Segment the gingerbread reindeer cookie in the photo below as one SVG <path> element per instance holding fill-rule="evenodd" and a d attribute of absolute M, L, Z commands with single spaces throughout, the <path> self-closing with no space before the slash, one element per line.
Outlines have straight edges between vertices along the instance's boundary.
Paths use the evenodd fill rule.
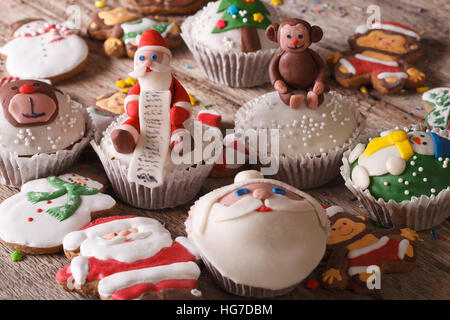
<path fill-rule="evenodd" d="M 0 241 L 12 248 L 28 254 L 46 254 L 61 251 L 64 236 L 69 232 L 80 229 L 89 223 L 92 219 L 112 211 L 115 206 L 115 201 L 111 196 L 101 193 L 106 187 L 108 183 L 105 174 L 97 168 L 89 165 L 80 165 L 59 176 L 52 176 L 27 182 L 22 187 L 20 192 L 5 200 L 0 205 Z"/>
<path fill-rule="evenodd" d="M 392 22 L 381 22 L 372 24 L 369 28 L 364 25 L 356 28 L 356 34 L 351 36 L 348 41 L 351 50 L 346 52 L 335 52 L 327 57 L 327 61 L 334 74 L 336 81 L 345 87 L 357 88 L 362 85 L 370 84 L 378 91 L 383 94 L 397 93 L 404 88 L 415 88 L 421 85 L 425 79 L 425 74 L 409 64 L 418 60 L 422 54 L 419 34 L 411 28 Z"/>
<path fill-rule="evenodd" d="M 64 239 L 64 250 L 71 263 L 57 272 L 56 281 L 65 290 L 100 296 L 103 299 L 123 300 L 136 299 L 192 299 L 201 296 L 201 292 L 196 289 L 200 270 L 196 262 L 199 258 L 196 248 L 186 237 L 178 237 L 173 241 L 169 232 L 157 220 L 147 217 L 125 216 L 114 216 L 97 219 L 81 230 L 69 233 Z"/>
<path fill-rule="evenodd" d="M 334 206 L 327 209 L 327 213 L 331 228 L 327 244 L 327 256 L 326 269 L 322 276 L 323 285 L 327 288 L 341 290 L 350 289 L 359 293 L 365 293 L 369 292 L 368 282 L 372 282 L 374 275 L 369 267 L 377 266 L 382 273 L 391 273 L 408 272 L 414 268 L 417 254 L 414 243 L 419 238 L 417 233 L 413 230 L 408 228 L 400 229 L 394 229 L 374 230 L 367 217 L 349 214 L 339 207 Z"/>

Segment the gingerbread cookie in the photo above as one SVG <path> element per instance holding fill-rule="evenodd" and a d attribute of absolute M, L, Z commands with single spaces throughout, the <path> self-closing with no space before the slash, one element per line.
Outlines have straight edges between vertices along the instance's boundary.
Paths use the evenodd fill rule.
<path fill-rule="evenodd" d="M 112 9 L 108 9 L 94 14 L 88 28 L 88 33 L 93 39 L 100 40 L 104 40 L 104 49 L 106 54 L 112 56 L 126 56 L 133 58 L 137 48 L 137 44 L 142 33 L 147 30 L 153 29 L 159 32 L 166 41 L 169 48 L 174 48 L 182 44 L 182 40 L 180 34 L 179 21 L 177 21 L 182 18 L 154 16 L 144 16 L 135 11 L 119 7 Z"/>
<path fill-rule="evenodd" d="M 61 251 L 64 236 L 71 231 L 77 230 L 88 224 L 94 218 L 113 210 L 115 202 L 111 196 L 101 193 L 107 187 L 107 180 L 105 174 L 96 167 L 80 165 L 57 177 L 52 176 L 27 182 L 22 187 L 20 192 L 5 200 L 0 205 L 0 241 L 15 250 L 31 254 L 46 254 Z"/>
<path fill-rule="evenodd" d="M 419 34 L 410 28 L 393 22 L 382 22 L 372 24 L 370 28 L 364 25 L 356 28 L 356 34 L 351 36 L 348 41 L 352 50 L 345 52 L 335 52 L 327 57 L 327 61 L 336 79 L 342 86 L 356 88 L 362 85 L 370 84 L 378 91 L 383 94 L 388 94 L 398 92 L 404 88 L 415 88 L 421 85 L 425 79 L 425 74 L 408 64 L 418 60 L 422 54 Z"/>
<path fill-rule="evenodd" d="M 164 15 L 171 14 L 191 14 L 195 12 L 199 9 L 203 2 L 203 0 L 125 0 L 129 7 L 140 12 L 147 14 L 160 14 Z"/>
<path fill-rule="evenodd" d="M 350 289 L 359 293 L 369 293 L 368 283 L 373 284 L 377 273 L 373 274 L 369 267 L 375 266 L 380 268 L 381 273 L 391 273 L 408 272 L 414 268 L 416 259 L 416 248 L 414 243 L 419 237 L 415 231 L 409 228 L 399 229 L 386 229 L 376 231 L 364 216 L 356 216 L 345 212 L 342 208 L 335 206 L 327 209 L 327 214 L 329 218 L 331 229 L 327 244 L 327 255 L 326 269 L 322 276 L 322 282 L 325 288 L 341 290 Z"/>
<path fill-rule="evenodd" d="M 422 96 L 423 103 L 425 107 L 429 112 L 426 117 L 425 124 L 433 128 L 445 129 L 450 130 L 450 87 L 442 87 L 440 88 L 436 88 L 426 91 Z"/>
<path fill-rule="evenodd" d="M 97 97 L 95 103 L 96 106 L 104 110 L 106 110 L 112 113 L 113 114 L 117 115 L 121 114 L 125 112 L 124 107 L 124 102 L 126 98 L 127 94 L 127 93 L 121 91 L 117 91 L 117 92 L 110 93 Z"/>
<path fill-rule="evenodd" d="M 196 289 L 200 270 L 196 263 L 199 259 L 197 251 L 193 244 L 185 237 L 177 237 L 173 242 L 170 234 L 157 220 L 147 217 L 125 216 L 115 216 L 106 218 L 101 218 L 94 221 L 81 230 L 72 232 L 66 235 L 64 239 L 64 250 L 71 263 L 56 273 L 56 281 L 64 290 L 96 295 L 103 299 L 123 300 L 136 299 L 175 299 L 198 298 L 202 293 Z"/>
<path fill-rule="evenodd" d="M 88 47 L 84 40 L 77 35 L 76 31 L 68 28 L 63 25 L 54 23 L 49 23 L 40 19 L 24 19 L 11 24 L 11 29 L 13 34 L 12 38 L 7 44 L 0 48 L 0 55 L 6 59 L 6 69 L 11 76 L 26 79 L 49 79 L 53 84 L 68 78 L 82 71 L 86 63 L 88 55 Z"/>

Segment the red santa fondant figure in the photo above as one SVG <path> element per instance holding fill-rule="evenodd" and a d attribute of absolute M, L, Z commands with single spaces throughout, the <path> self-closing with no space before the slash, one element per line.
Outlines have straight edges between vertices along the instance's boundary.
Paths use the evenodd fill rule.
<path fill-rule="evenodd" d="M 170 135 L 170 147 L 179 153 L 182 153 L 182 137 L 187 131 L 182 124 L 190 118 L 192 109 L 188 93 L 186 91 L 176 78 L 172 75 L 170 66 L 172 55 L 163 37 L 156 30 L 148 30 L 143 33 L 139 41 L 139 45 L 134 58 L 134 71 L 129 74 L 139 81 L 131 88 L 124 102 L 125 110 L 129 118 L 117 129 L 111 133 L 111 138 L 116 151 L 120 153 L 129 153 L 133 152 L 138 140 L 140 134 L 139 111 L 139 98 L 141 91 L 161 90 L 169 90 L 171 94 L 170 122 L 171 126 Z"/>

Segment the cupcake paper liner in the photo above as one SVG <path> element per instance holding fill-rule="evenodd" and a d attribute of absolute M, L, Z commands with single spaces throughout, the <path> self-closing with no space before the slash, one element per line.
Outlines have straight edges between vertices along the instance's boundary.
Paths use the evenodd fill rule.
<path fill-rule="evenodd" d="M 150 188 L 128 181 L 128 167 L 123 164 L 117 159 L 112 159 L 105 154 L 101 148 L 95 141 L 91 141 L 91 145 L 99 157 L 115 193 L 121 200 L 135 207 L 146 209 L 159 209 L 175 207 L 186 203 L 193 199 L 199 191 L 210 172 L 213 166 L 212 164 L 200 164 L 194 165 L 183 170 L 174 170 L 166 173 L 164 177 L 164 184 L 155 188 Z"/>
<path fill-rule="evenodd" d="M 182 31 L 181 35 L 183 39 L 207 78 L 217 83 L 231 87 L 241 88 L 258 86 L 269 82 L 268 68 L 271 60 L 274 55 L 279 49 L 275 48 L 246 53 L 229 53 L 216 50 L 212 50 L 197 42 L 192 36 L 191 28 L 195 16 L 189 16 L 181 26 Z"/>
<path fill-rule="evenodd" d="M 342 177 L 344 178 L 346 187 L 359 199 L 364 208 L 368 210 L 372 219 L 383 226 L 390 227 L 401 228 L 408 227 L 418 231 L 432 228 L 444 221 L 450 216 L 450 187 L 440 191 L 437 195 L 414 197 L 409 200 L 404 200 L 400 202 L 396 202 L 392 200 L 387 201 L 373 197 L 368 189 L 364 190 L 354 185 L 351 179 L 351 165 L 348 159 L 351 149 L 345 152 L 343 156 L 343 164 L 340 169 Z M 367 143 L 370 137 L 376 137 L 385 129 L 381 129 L 362 136 L 354 142 L 354 146 L 358 143 Z M 445 137 L 450 138 L 450 132 L 445 130 L 433 129 L 431 131 Z M 405 127 L 407 129 L 424 130 L 422 126 L 413 125 Z"/>
<path fill-rule="evenodd" d="M 250 298 L 263 299 L 271 298 L 279 296 L 284 295 L 295 289 L 300 283 L 294 285 L 284 289 L 276 290 L 254 287 L 247 285 L 237 283 L 230 279 L 224 276 L 204 257 L 202 257 L 202 261 L 212 276 L 214 281 L 223 289 L 228 292 L 235 295 L 246 297 Z"/>
<path fill-rule="evenodd" d="M 92 121 L 83 107 L 84 116 L 86 121 L 85 136 L 68 148 L 63 150 L 59 150 L 54 153 L 44 153 L 36 154 L 30 157 L 19 156 L 16 152 L 9 152 L 6 150 L 0 150 L 0 184 L 16 187 L 20 187 L 25 183 L 29 181 L 53 175 L 57 175 L 69 168 L 75 163 L 83 150 L 88 144 L 93 134 Z"/>
<path fill-rule="evenodd" d="M 271 161 L 278 162 L 279 169 L 277 173 L 267 177 L 285 182 L 299 189 L 310 189 L 318 187 L 329 182 L 339 175 L 339 169 L 342 164 L 342 157 L 345 151 L 349 149 L 355 139 L 357 139 L 365 126 L 365 120 L 356 107 L 349 99 L 335 92 L 331 92 L 328 94 L 336 94 L 353 110 L 357 123 L 357 127 L 349 139 L 341 146 L 337 146 L 333 149 L 329 150 L 318 155 L 304 154 L 306 155 L 289 155 L 277 157 L 270 157 Z M 239 123 L 242 119 L 240 113 L 245 114 L 245 110 L 253 106 L 255 102 L 253 100 L 248 102 L 241 108 L 237 112 L 235 118 L 235 128 L 243 127 Z M 261 165 L 258 164 L 254 166 L 260 169 Z M 253 149 L 251 152 L 255 152 Z"/>

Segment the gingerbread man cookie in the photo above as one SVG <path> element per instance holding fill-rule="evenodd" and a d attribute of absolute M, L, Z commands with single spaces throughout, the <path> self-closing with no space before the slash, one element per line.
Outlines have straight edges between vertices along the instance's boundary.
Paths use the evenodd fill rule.
<path fill-rule="evenodd" d="M 147 14 L 160 14 L 164 15 L 171 14 L 175 14 L 179 15 L 186 14 L 191 14 L 195 12 L 199 9 L 203 2 L 203 0 L 125 0 L 129 7 L 140 12 Z"/>
<path fill-rule="evenodd" d="M 382 273 L 391 273 L 408 272 L 414 268 L 417 254 L 414 243 L 419 237 L 415 231 L 409 228 L 401 229 L 394 229 L 374 230 L 366 217 L 349 214 L 339 207 L 334 206 L 327 209 L 327 213 L 331 228 L 327 244 L 327 256 L 326 269 L 322 276 L 322 282 L 325 288 L 341 290 L 350 289 L 359 293 L 365 293 L 369 291 L 368 283 L 373 281 L 377 274 L 372 273 L 371 268 L 378 267 Z"/>
<path fill-rule="evenodd" d="M 159 32 L 166 41 L 169 48 L 174 48 L 179 46 L 182 42 L 179 25 L 181 18 L 154 16 L 145 16 L 135 10 L 131 10 L 121 7 L 113 8 L 109 8 L 94 14 L 90 23 L 87 31 L 90 37 L 94 39 L 104 41 L 104 49 L 106 54 L 110 56 L 126 56 L 133 58 L 137 48 L 137 44 L 142 33 L 147 30 L 153 29 Z"/>
<path fill-rule="evenodd" d="M 0 49 L 0 55 L 6 59 L 6 69 L 11 76 L 26 79 L 48 79 L 54 84 L 70 77 L 82 71 L 86 63 L 88 55 L 88 47 L 84 40 L 78 36 L 76 31 L 68 28 L 63 25 L 54 23 L 50 23 L 40 19 L 23 19 L 12 24 L 10 28 L 13 34 L 11 40 Z"/>
<path fill-rule="evenodd" d="M 136 299 L 177 299 L 196 298 L 202 295 L 197 288 L 197 280 L 200 275 L 200 270 L 196 262 L 200 259 L 195 247 L 186 237 L 178 237 L 173 241 L 170 234 L 157 220 L 147 217 L 125 216 L 114 216 L 106 218 L 97 219 L 81 230 L 68 233 L 64 239 L 64 251 L 71 262 L 57 273 L 56 280 L 64 290 L 99 296 L 103 299 L 123 300 Z"/>
<path fill-rule="evenodd" d="M 362 85 L 370 84 L 378 91 L 383 94 L 388 94 L 398 92 L 404 88 L 415 88 L 421 85 L 425 79 L 425 74 L 408 64 L 418 60 L 422 54 L 419 34 L 411 28 L 392 22 L 373 23 L 370 28 L 364 25 L 356 28 L 356 34 L 351 36 L 348 41 L 352 50 L 345 52 L 335 52 L 327 57 L 327 61 L 337 81 L 345 87 L 357 88 Z"/>
<path fill-rule="evenodd" d="M 436 88 L 426 91 L 422 96 L 423 103 L 425 107 L 429 112 L 426 117 L 425 124 L 433 128 L 445 129 L 450 130 L 450 87 L 442 87 L 440 88 Z"/>
<path fill-rule="evenodd" d="M 106 187 L 108 183 L 105 174 L 96 167 L 85 165 L 80 165 L 57 177 L 55 176 L 29 181 L 23 185 L 20 192 L 5 200 L 0 205 L 0 241 L 10 247 L 23 253 L 36 254 L 46 254 L 61 251 L 64 236 L 68 233 L 81 228 L 88 224 L 91 219 L 112 211 L 115 206 L 115 201 L 111 196 L 101 193 Z"/>

